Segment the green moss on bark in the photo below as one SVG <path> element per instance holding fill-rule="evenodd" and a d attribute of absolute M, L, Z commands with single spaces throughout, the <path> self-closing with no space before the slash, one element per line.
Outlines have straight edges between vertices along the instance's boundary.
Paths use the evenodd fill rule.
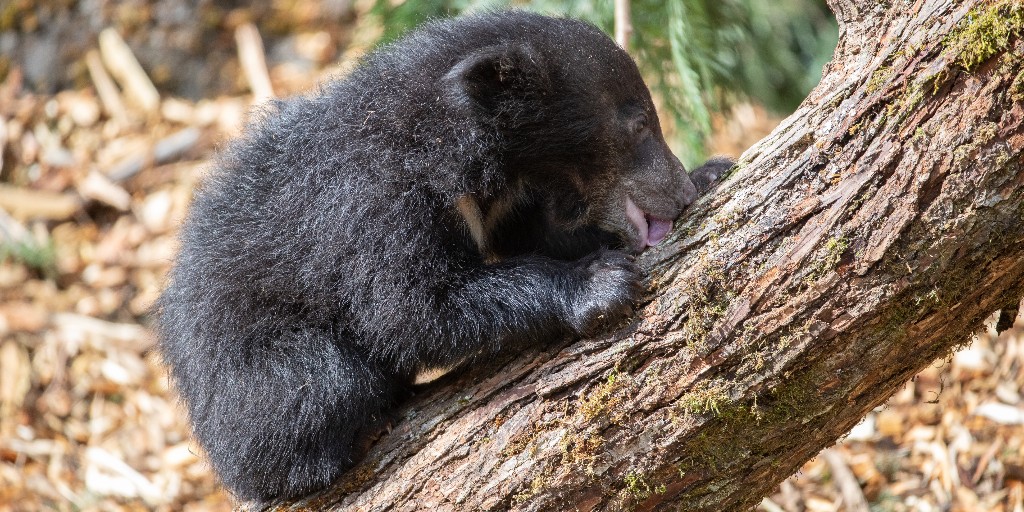
<path fill-rule="evenodd" d="M 965 70 L 972 71 L 979 65 L 998 53 L 1008 48 L 1012 38 L 1019 37 L 1024 30 L 1024 5 L 1016 0 L 1003 0 L 990 5 L 973 9 L 966 16 L 944 40 L 945 51 L 955 58 L 955 62 Z"/>

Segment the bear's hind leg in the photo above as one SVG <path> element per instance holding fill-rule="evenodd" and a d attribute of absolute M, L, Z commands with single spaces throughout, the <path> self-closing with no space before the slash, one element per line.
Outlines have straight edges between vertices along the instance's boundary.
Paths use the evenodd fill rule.
<path fill-rule="evenodd" d="M 392 378 L 380 371 L 357 349 L 337 343 L 329 331 L 317 329 L 295 330 L 269 343 L 249 342 L 250 346 L 261 346 L 242 355 L 234 354 L 221 360 L 219 366 L 201 375 L 192 375 L 189 383 L 181 387 L 190 405 L 195 432 L 226 487 L 240 499 L 264 502 L 277 498 L 294 497 L 327 486 L 360 458 L 367 445 L 362 438 L 381 428 L 394 400 L 397 387 Z"/>

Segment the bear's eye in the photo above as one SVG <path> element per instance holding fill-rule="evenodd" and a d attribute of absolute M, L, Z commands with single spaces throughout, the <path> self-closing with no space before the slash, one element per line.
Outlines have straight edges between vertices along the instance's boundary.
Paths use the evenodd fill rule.
<path fill-rule="evenodd" d="M 632 127 L 634 135 L 638 135 L 642 134 L 648 125 L 648 120 L 646 116 L 641 116 L 634 121 Z"/>

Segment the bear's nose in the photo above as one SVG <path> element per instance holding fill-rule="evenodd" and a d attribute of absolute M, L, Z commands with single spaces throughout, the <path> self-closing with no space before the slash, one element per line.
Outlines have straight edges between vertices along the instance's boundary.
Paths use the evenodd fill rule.
<path fill-rule="evenodd" d="M 678 189 L 677 200 L 681 210 L 695 201 L 698 196 L 697 188 L 684 170 L 682 170 L 680 177 L 681 183 Z"/>
<path fill-rule="evenodd" d="M 679 213 L 687 206 L 693 203 L 698 198 L 698 192 L 696 186 L 689 177 L 684 166 L 666 145 L 664 150 L 672 167 L 671 174 L 671 180 L 673 184 L 673 192 L 672 196 L 677 205 Z"/>

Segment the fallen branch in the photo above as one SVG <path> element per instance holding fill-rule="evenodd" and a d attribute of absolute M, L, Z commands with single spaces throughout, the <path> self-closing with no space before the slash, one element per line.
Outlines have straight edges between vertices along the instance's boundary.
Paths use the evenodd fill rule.
<path fill-rule="evenodd" d="M 820 83 L 794 114 L 741 158 L 740 165 L 716 192 L 697 203 L 677 224 L 673 238 L 646 253 L 640 262 L 651 272 L 652 292 L 634 321 L 601 338 L 545 346 L 446 379 L 422 391 L 405 409 L 394 429 L 333 488 L 278 510 L 659 510 L 718 511 L 749 509 L 807 460 L 831 444 L 926 365 L 968 338 L 994 311 L 1017 305 L 1024 294 L 1024 95 L 1024 45 L 1017 22 L 1024 13 L 1019 3 L 941 0 L 909 4 L 831 0 L 840 24 L 840 44 Z M 974 39 L 993 32 L 1004 35 L 982 43 Z"/>

